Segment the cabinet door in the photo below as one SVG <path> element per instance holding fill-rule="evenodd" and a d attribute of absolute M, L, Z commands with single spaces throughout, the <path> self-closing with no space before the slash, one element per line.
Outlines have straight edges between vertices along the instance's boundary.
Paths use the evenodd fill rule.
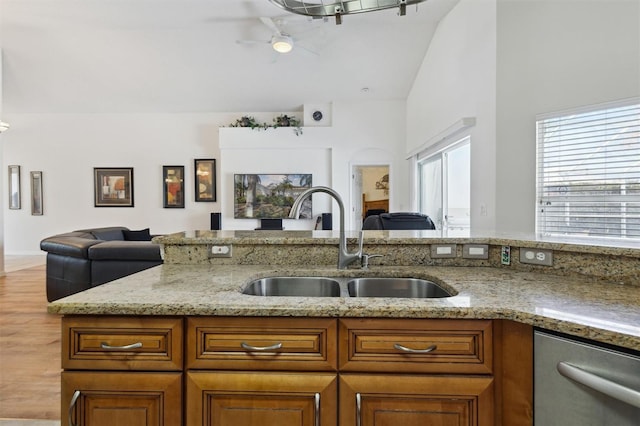
<path fill-rule="evenodd" d="M 247 426 L 335 426 L 337 419 L 337 380 L 335 374 L 323 373 L 281 373 L 259 372 L 189 372 L 187 376 L 186 393 L 186 426 L 227 426 L 232 425 Z"/>
<path fill-rule="evenodd" d="M 63 424 L 74 426 L 180 426 L 182 422 L 182 375 L 177 373 L 83 372 L 62 372 L 62 410 Z"/>
<path fill-rule="evenodd" d="M 422 426 L 426 425 L 449 426 L 493 426 L 493 379 L 489 377 L 419 376 L 364 375 L 340 375 L 340 426 Z"/>

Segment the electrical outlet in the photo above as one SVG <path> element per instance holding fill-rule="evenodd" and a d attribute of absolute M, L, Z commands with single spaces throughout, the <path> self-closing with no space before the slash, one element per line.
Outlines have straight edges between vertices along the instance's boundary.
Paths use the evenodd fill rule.
<path fill-rule="evenodd" d="M 209 247 L 209 258 L 232 258 L 232 245 L 213 245 Z"/>
<path fill-rule="evenodd" d="M 520 262 L 526 264 L 540 265 L 549 266 L 553 266 L 553 251 L 545 249 L 520 248 Z"/>

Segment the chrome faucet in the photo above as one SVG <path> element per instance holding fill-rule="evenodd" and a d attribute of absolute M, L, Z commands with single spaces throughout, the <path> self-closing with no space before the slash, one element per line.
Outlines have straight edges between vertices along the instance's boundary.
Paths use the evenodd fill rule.
<path fill-rule="evenodd" d="M 358 251 L 350 254 L 347 250 L 346 236 L 345 229 L 345 213 L 344 204 L 339 194 L 331 188 L 322 186 L 318 186 L 309 188 L 301 193 L 294 202 L 289 213 L 289 218 L 298 219 L 302 204 L 305 199 L 312 194 L 318 192 L 322 192 L 328 194 L 334 198 L 338 204 L 340 213 L 339 248 L 338 265 L 338 269 L 346 269 L 348 265 L 362 258 L 363 238 L 363 231 L 360 232 L 358 243 Z"/>

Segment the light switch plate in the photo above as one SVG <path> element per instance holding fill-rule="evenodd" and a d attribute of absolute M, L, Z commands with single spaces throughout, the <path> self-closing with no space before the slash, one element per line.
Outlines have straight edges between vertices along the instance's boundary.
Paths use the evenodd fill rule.
<path fill-rule="evenodd" d="M 485 244 L 464 244 L 463 247 L 462 257 L 468 259 L 488 259 L 488 254 L 489 246 Z"/>
<path fill-rule="evenodd" d="M 433 244 L 430 246 L 431 256 L 432 259 L 439 258 L 455 258 L 457 255 L 457 244 Z"/>

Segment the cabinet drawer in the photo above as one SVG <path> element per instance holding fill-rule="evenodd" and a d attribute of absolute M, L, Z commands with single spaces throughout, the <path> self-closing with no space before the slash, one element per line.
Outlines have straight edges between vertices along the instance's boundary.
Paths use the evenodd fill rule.
<path fill-rule="evenodd" d="M 283 318 L 203 318 L 194 317 L 188 318 L 187 369 L 241 370 L 335 371 L 337 367 L 337 321 L 333 319 Z"/>
<path fill-rule="evenodd" d="M 116 318 L 92 316 L 72 316 L 62 318 L 62 368 L 73 370 L 106 370 L 181 371 L 183 363 L 183 322 L 182 318 L 164 317 L 120 317 Z"/>
<path fill-rule="evenodd" d="M 341 371 L 413 372 L 432 373 L 448 373 L 491 374 L 493 369 L 492 350 L 492 323 L 488 320 L 432 320 L 412 319 L 408 320 L 394 319 L 340 319 L 339 324 L 340 341 L 341 349 L 339 363 Z"/>

